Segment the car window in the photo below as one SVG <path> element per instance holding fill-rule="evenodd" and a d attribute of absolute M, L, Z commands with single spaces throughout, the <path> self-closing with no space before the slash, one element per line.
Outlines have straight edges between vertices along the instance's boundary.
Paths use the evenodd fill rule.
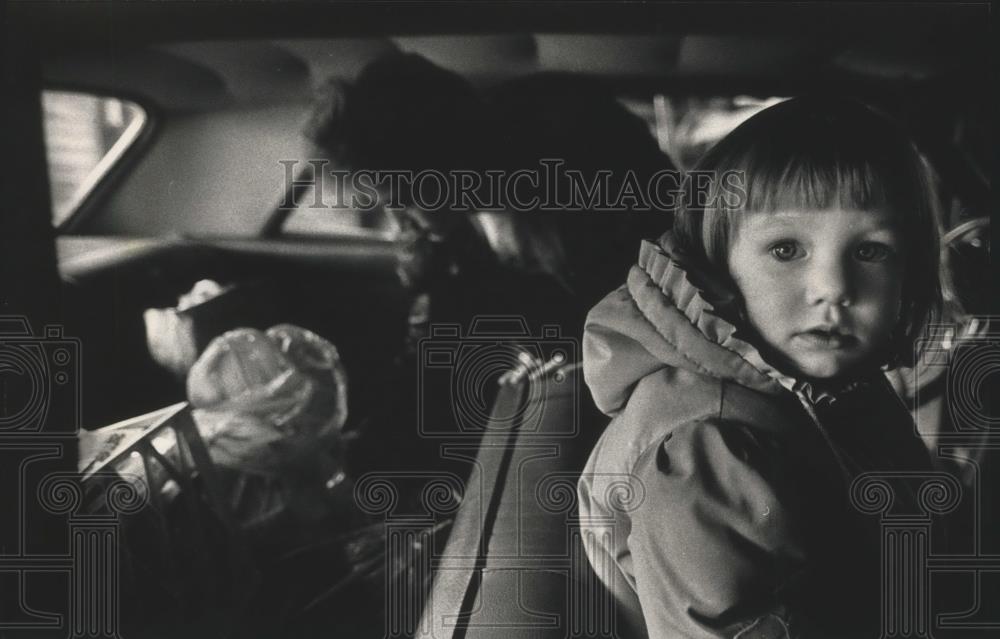
<path fill-rule="evenodd" d="M 776 97 L 760 98 L 748 96 L 716 96 L 712 97 L 690 96 L 681 97 L 656 94 L 652 100 L 656 126 L 655 132 L 661 147 L 682 170 L 689 170 L 705 152 L 741 123 L 756 113 L 787 98 Z"/>
<path fill-rule="evenodd" d="M 757 97 L 736 95 L 722 96 L 685 96 L 656 94 L 651 97 L 635 98 L 620 98 L 620 102 L 634 114 L 644 120 L 664 153 L 682 170 L 689 170 L 708 149 L 746 119 L 767 107 L 787 99 L 783 97 Z"/>
<path fill-rule="evenodd" d="M 390 239 L 399 233 L 399 228 L 392 216 L 387 214 L 385 209 L 366 199 L 358 200 L 358 196 L 351 188 L 349 180 L 332 177 L 329 172 L 323 171 L 326 177 L 320 176 L 309 162 L 297 162 L 293 167 L 302 171 L 296 178 L 306 183 L 305 188 L 295 191 L 294 206 L 281 228 L 282 234 L 287 235 L 325 237 L 349 235 L 375 237 Z M 356 200 L 362 203 L 358 206 L 351 206 Z"/>
<path fill-rule="evenodd" d="M 353 236 L 364 236 L 390 239 L 398 235 L 398 229 L 393 220 L 380 211 L 374 212 L 351 210 L 312 209 L 307 206 L 300 206 L 292 212 L 282 228 L 282 233 L 286 235 L 325 237 L 331 237 L 348 235 Z"/>
<path fill-rule="evenodd" d="M 75 92 L 46 90 L 42 96 L 45 139 L 52 206 L 53 226 L 57 227 L 67 220 L 138 136 L 147 122 L 146 112 L 136 103 L 118 98 Z"/>
<path fill-rule="evenodd" d="M 398 226 L 383 208 L 356 209 L 337 204 L 336 195 L 328 193 L 317 197 L 315 186 L 310 186 L 298 199 L 296 206 L 290 213 L 281 229 L 284 235 L 299 235 L 321 237 L 342 236 L 347 235 L 377 237 L 389 239 L 398 234 Z"/>

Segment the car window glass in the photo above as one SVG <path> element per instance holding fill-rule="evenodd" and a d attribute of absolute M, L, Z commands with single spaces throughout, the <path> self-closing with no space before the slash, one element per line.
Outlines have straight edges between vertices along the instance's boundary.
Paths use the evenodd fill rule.
<path fill-rule="evenodd" d="M 707 150 L 741 123 L 756 113 L 787 98 L 776 97 L 726 96 L 705 97 L 697 96 L 670 96 L 659 94 L 652 99 L 652 110 L 655 120 L 655 134 L 662 150 L 683 170 L 689 170 Z"/>
<path fill-rule="evenodd" d="M 390 218 L 381 211 L 337 210 L 326 208 L 315 209 L 305 205 L 299 205 L 289 216 L 282 228 L 282 233 L 286 235 L 302 235 L 319 237 L 353 235 L 392 238 L 397 234 L 397 229 Z"/>
<path fill-rule="evenodd" d="M 42 97 L 44 128 L 54 227 L 58 227 L 74 212 L 101 179 L 135 140 L 147 122 L 146 112 L 136 103 L 116 98 L 75 92 L 57 91 L 44 91 Z"/>
<path fill-rule="evenodd" d="M 388 215 L 383 207 L 374 205 L 375 203 L 362 198 L 358 206 L 352 206 L 356 197 L 346 183 L 339 187 L 334 179 L 325 179 L 313 183 L 296 196 L 296 205 L 282 226 L 282 233 L 286 235 L 301 235 L 322 237 L 347 235 L 391 238 L 398 234 L 399 229 L 392 216 Z"/>

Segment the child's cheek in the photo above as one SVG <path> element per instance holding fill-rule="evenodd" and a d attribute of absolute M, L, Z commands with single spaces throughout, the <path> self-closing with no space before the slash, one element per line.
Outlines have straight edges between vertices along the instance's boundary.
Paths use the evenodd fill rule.
<path fill-rule="evenodd" d="M 786 277 L 777 276 L 765 270 L 759 272 L 757 277 L 747 278 L 740 287 L 750 323 L 757 333 L 773 348 L 782 349 L 789 333 L 794 330 L 795 320 L 801 312 L 800 298 L 804 295 L 796 282 Z"/>
<path fill-rule="evenodd" d="M 900 319 L 902 307 L 902 279 L 900 269 L 887 264 L 884 268 L 870 269 L 864 280 L 858 302 L 858 311 L 862 315 L 861 319 L 867 326 L 873 341 L 881 342 L 890 338 Z"/>

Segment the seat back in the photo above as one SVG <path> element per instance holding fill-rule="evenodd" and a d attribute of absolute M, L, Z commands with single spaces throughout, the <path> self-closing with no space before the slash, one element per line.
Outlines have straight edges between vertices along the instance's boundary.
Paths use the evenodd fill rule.
<path fill-rule="evenodd" d="M 436 577 L 416 635 L 424 637 L 531 639 L 619 636 L 613 598 L 597 579 L 584 554 L 576 505 L 576 481 L 604 421 L 583 394 L 580 365 L 570 365 L 546 374 L 504 383 L 494 406 L 494 416 L 519 415 L 507 423 L 497 423 L 483 439 L 468 488 L 443 557 L 437 563 Z"/>

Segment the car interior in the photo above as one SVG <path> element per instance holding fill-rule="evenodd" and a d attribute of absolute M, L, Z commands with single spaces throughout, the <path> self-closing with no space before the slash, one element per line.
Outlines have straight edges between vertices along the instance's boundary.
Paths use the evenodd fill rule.
<path fill-rule="evenodd" d="M 405 223 L 388 211 L 331 210 L 310 205 L 320 196 L 308 160 L 330 156 L 311 134 L 331 86 L 354 83 L 373 60 L 391 53 L 414 54 L 466 81 L 508 124 L 483 121 L 471 145 L 516 169 L 555 156 L 585 168 L 691 167 L 704 150 L 748 116 L 782 98 L 809 93 L 859 97 L 896 118 L 913 136 L 938 181 L 955 308 L 986 315 L 997 312 L 987 293 L 992 154 L 988 7 L 979 4 L 741 3 L 487 3 L 430 8 L 419 3 L 12 3 L 8 9 L 19 30 L 11 45 L 21 69 L 8 80 L 28 100 L 11 102 L 11 115 L 45 125 L 20 127 L 15 141 L 34 159 L 6 172 L 11 183 L 47 161 L 47 184 L 25 178 L 8 201 L 18 214 L 5 243 L 5 263 L 26 276 L 15 286 L 37 332 L 50 317 L 81 344 L 79 427 L 90 433 L 131 419 L 172 420 L 174 457 L 146 441 L 128 449 L 160 460 L 141 471 L 158 495 L 158 516 L 128 515 L 121 568 L 123 625 L 137 636 L 293 636 L 578 637 L 632 636 L 583 555 L 575 481 L 607 418 L 595 408 L 582 378 L 579 345 L 586 310 L 624 280 L 642 238 L 654 237 L 671 226 L 664 212 L 565 211 L 536 217 L 465 214 L 491 260 L 441 272 L 440 282 L 419 291 L 400 277 L 400 260 L 409 254 Z M 335 344 L 347 376 L 348 460 L 358 505 L 378 527 L 373 550 L 350 546 L 369 561 L 362 570 L 328 548 L 346 544 L 339 532 L 290 554 L 256 542 L 211 494 L 219 486 L 197 436 L 188 441 L 185 412 L 162 412 L 188 400 L 184 378 L 155 361 L 146 310 L 171 308 L 202 279 L 222 284 L 222 295 L 178 313 L 198 353 L 225 331 L 293 323 Z M 103 115 L 106 156 L 64 186 L 87 135 L 84 103 Z M 411 341 L 418 292 L 446 311 L 424 341 Z M 375 422 L 410 432 L 418 440 L 403 456 L 379 458 L 380 445 L 398 434 Z M 463 352 L 493 352 L 468 389 L 458 372 Z M 396 547 L 404 549 L 406 569 L 372 568 Z M 437 347 L 450 363 L 437 371 L 423 353 Z M 417 86 L 397 92 L 400 105 L 423 98 Z M 387 494 L 418 495 L 414 502 L 388 503 Z M 458 487 L 442 498 L 441 479 Z M 164 476 L 178 479 L 168 495 Z"/>

